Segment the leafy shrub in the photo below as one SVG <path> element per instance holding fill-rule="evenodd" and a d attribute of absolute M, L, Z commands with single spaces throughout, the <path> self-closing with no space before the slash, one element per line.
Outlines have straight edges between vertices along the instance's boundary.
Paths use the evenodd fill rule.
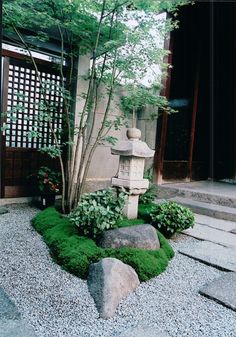
<path fill-rule="evenodd" d="M 190 227 L 193 227 L 194 223 L 194 216 L 191 210 L 172 201 L 162 203 L 158 204 L 157 203 L 156 207 L 151 210 L 150 216 L 152 220 L 151 224 L 158 229 L 167 237 L 169 237 L 175 233 L 186 229 Z"/>
<path fill-rule="evenodd" d="M 148 204 L 153 202 L 156 197 L 156 185 L 151 183 L 149 183 L 149 187 L 145 193 L 139 197 L 139 203 L 142 204 Z"/>
<path fill-rule="evenodd" d="M 110 188 L 107 189 L 83 195 L 80 202 L 75 210 L 70 216 L 70 221 L 78 227 L 80 235 L 84 235 L 89 237 L 94 238 L 98 235 L 105 230 L 115 227 L 117 221 L 123 218 L 122 212 L 124 207 L 127 196 L 124 192 L 119 192 L 116 194 L 114 189 Z"/>
<path fill-rule="evenodd" d="M 64 269 L 81 278 L 86 279 L 88 274 L 89 266 L 92 263 L 97 262 L 101 259 L 107 257 L 112 257 L 117 258 L 133 267 L 136 271 L 139 277 L 140 281 L 145 281 L 158 275 L 165 270 L 168 264 L 168 260 L 174 256 L 174 251 L 165 238 L 158 232 L 161 248 L 156 251 L 152 251 L 133 248 L 105 249 L 97 246 L 93 239 L 85 237 L 78 236 L 78 227 L 66 217 L 62 217 L 54 208 L 50 207 L 36 215 L 32 222 L 34 227 L 43 235 L 44 240 L 47 244 L 53 257 Z M 132 220 L 125 219 L 119 222 L 120 226 L 129 226 L 144 222 L 139 219 Z"/>

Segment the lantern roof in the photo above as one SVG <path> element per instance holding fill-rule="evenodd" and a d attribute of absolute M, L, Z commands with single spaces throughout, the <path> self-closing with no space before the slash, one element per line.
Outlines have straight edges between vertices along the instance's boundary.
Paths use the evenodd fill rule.
<path fill-rule="evenodd" d="M 139 129 L 133 128 L 129 128 L 127 131 L 127 135 L 128 139 L 126 140 L 119 141 L 115 146 L 111 148 L 111 153 L 115 155 L 134 157 L 145 158 L 150 158 L 154 156 L 155 151 L 149 148 L 147 144 L 144 142 L 140 140 L 141 136 L 141 132 Z"/>

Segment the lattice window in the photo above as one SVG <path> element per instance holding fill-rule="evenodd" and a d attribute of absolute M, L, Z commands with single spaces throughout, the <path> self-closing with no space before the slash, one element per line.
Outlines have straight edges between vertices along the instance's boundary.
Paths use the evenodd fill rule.
<path fill-rule="evenodd" d="M 29 65 L 11 61 L 9 68 L 8 97 L 7 105 L 8 115 L 7 120 L 6 143 L 6 147 L 39 148 L 45 146 L 54 145 L 54 140 L 49 127 L 49 123 L 42 118 L 42 114 L 48 116 L 50 109 L 51 124 L 58 137 L 59 143 L 61 140 L 61 132 L 63 120 L 63 99 L 59 89 L 60 87 L 60 76 L 54 72 L 50 71 L 45 67 L 41 67 L 39 71 L 45 89 L 44 94 L 35 71 Z M 28 135 L 33 131 L 37 131 L 38 136 L 29 138 Z M 47 113 L 44 112 L 47 105 Z"/>

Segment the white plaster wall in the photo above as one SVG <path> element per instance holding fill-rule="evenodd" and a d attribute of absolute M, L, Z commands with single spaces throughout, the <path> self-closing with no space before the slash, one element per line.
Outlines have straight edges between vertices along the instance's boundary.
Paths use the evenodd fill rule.
<path fill-rule="evenodd" d="M 111 155 L 111 145 L 106 144 L 104 145 L 98 145 L 93 157 L 89 170 L 87 178 L 87 185 L 86 190 L 90 191 L 99 189 L 110 185 L 111 180 L 117 173 L 119 161 L 119 157 L 117 156 Z M 155 145 L 157 124 L 157 120 L 150 120 L 151 107 L 146 107 L 138 117 L 137 122 L 137 126 L 142 132 L 142 137 L 141 139 L 147 143 L 151 149 L 155 150 Z M 90 60 L 89 56 L 81 56 L 79 63 L 77 96 L 86 91 L 88 85 L 88 81 L 84 80 L 83 76 L 87 74 L 90 66 Z M 99 94 L 100 100 L 98 105 L 95 123 L 95 131 L 92 139 L 94 139 L 96 132 L 101 124 L 102 121 L 107 100 L 107 96 L 105 88 L 101 88 Z M 122 89 L 115 95 L 110 109 L 109 118 L 112 119 L 121 114 L 121 111 L 119 105 L 120 98 L 122 95 Z M 126 128 L 125 127 L 117 131 L 113 130 L 108 134 L 115 137 L 119 140 L 123 139 L 127 139 L 126 134 Z M 84 103 L 81 98 L 77 101 L 76 108 L 77 111 L 81 111 Z M 153 159 L 151 159 L 146 162 L 146 167 L 150 167 L 153 163 Z M 76 123 L 80 120 L 77 116 Z"/>

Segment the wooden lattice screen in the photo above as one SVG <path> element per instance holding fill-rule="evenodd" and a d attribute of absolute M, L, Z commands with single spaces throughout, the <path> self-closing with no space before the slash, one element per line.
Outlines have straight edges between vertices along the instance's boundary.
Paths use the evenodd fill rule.
<path fill-rule="evenodd" d="M 39 72 L 44 86 L 48 88 L 43 94 L 35 69 L 34 69 L 28 65 L 17 60 L 11 59 L 9 66 L 8 91 L 7 110 L 12 112 L 6 121 L 8 128 L 6 132 L 6 146 L 9 147 L 33 148 L 37 149 L 44 146 L 52 145 L 54 144 L 54 140 L 49 129 L 48 124 L 43 121 L 39 121 L 39 116 L 42 102 L 46 99 L 48 106 L 52 107 L 52 126 L 55 131 L 61 130 L 62 126 L 63 101 L 59 91 L 60 81 L 60 76 L 50 69 L 43 66 L 39 67 Z M 28 138 L 28 133 L 35 129 L 36 124 L 40 126 L 36 129 L 39 133 L 39 137 Z M 60 140 L 60 134 L 58 134 L 59 142 Z M 22 105 L 22 109 L 18 107 Z"/>
<path fill-rule="evenodd" d="M 52 160 L 49 156 L 43 154 L 38 151 L 41 147 L 53 145 L 54 139 L 50 131 L 48 122 L 39 120 L 42 110 L 42 104 L 39 102 L 47 102 L 47 109 L 49 106 L 52 118 L 51 123 L 53 129 L 57 134 L 59 142 L 62 142 L 60 131 L 63 126 L 63 101 L 62 96 L 59 90 L 60 82 L 60 74 L 53 63 L 46 62 L 38 60 L 38 68 L 44 85 L 48 84 L 48 89 L 43 93 L 34 68 L 30 62 L 17 56 L 15 57 L 5 57 L 4 68 L 4 88 L 3 92 L 4 104 L 4 111 L 8 111 L 8 115 L 3 122 L 5 122 L 7 127 L 4 138 L 4 145 L 2 150 L 3 188 L 2 196 L 9 197 L 15 197 L 31 195 L 36 192 L 29 185 L 29 176 L 37 172 L 40 166 L 47 166 L 53 169 L 59 170 L 59 163 L 57 159 Z M 28 133 L 34 131 L 37 123 L 39 127 L 37 130 L 39 133 L 39 137 L 27 137 Z"/>

